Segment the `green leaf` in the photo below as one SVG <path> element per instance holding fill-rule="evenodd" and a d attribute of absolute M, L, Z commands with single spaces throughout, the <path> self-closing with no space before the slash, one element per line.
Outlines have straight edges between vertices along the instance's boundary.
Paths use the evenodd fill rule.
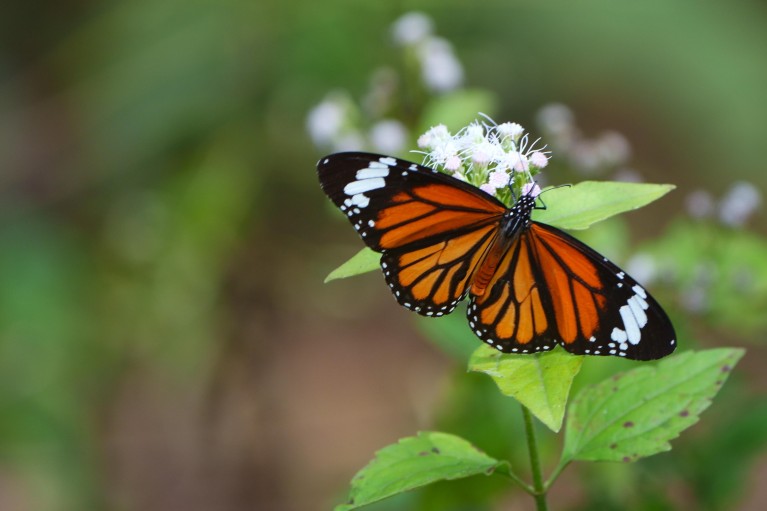
<path fill-rule="evenodd" d="M 493 459 L 477 449 L 464 439 L 453 435 L 437 432 L 421 432 L 415 437 L 402 438 L 398 443 L 390 445 L 377 452 L 376 457 L 353 478 L 348 503 L 335 507 L 335 511 L 344 511 L 354 509 L 400 493 L 443 480 L 458 479 L 480 474 L 490 475 L 498 468 L 508 473 L 509 467 L 507 462 Z"/>
<path fill-rule="evenodd" d="M 503 394 L 513 397 L 530 410 L 538 419 L 556 433 L 560 430 L 571 383 L 582 366 L 582 357 L 572 355 L 560 349 L 554 351 L 529 355 L 517 355 L 503 354 L 488 346 L 482 346 L 473 353 L 469 363 L 469 370 L 487 374 L 494 380 Z"/>
<path fill-rule="evenodd" d="M 671 449 L 669 441 L 698 421 L 699 414 L 707 408 L 737 362 L 742 356 L 745 350 L 726 348 L 696 352 L 690 351 L 664 359 L 654 367 L 641 367 L 613 377 L 583 390 L 573 401 L 568 416 L 561 466 L 572 460 L 630 461 Z"/>
<path fill-rule="evenodd" d="M 542 195 L 548 208 L 535 210 L 533 214 L 534 220 L 565 229 L 586 229 L 592 224 L 620 213 L 636 209 L 656 200 L 675 188 L 675 185 L 661 184 L 585 181 L 569 187 L 561 187 L 548 190 Z"/>
<path fill-rule="evenodd" d="M 325 279 L 325 283 L 333 280 L 345 278 L 373 271 L 380 268 L 380 262 L 381 254 L 377 253 L 366 247 L 360 251 L 340 266 L 331 272 Z"/>

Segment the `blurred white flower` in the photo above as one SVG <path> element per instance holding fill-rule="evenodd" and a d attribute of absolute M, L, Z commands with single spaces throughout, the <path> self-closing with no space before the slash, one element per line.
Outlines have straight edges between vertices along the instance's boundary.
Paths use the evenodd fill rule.
<path fill-rule="evenodd" d="M 421 12 L 414 11 L 404 14 L 393 23 L 391 29 L 392 37 L 395 43 L 402 46 L 411 45 L 415 44 L 429 37 L 433 32 L 433 21 L 429 16 Z"/>
<path fill-rule="evenodd" d="M 612 131 L 601 134 L 597 142 L 597 150 L 602 159 L 604 164 L 613 166 L 625 163 L 629 160 L 631 153 L 631 148 L 627 139 L 620 133 Z"/>
<path fill-rule="evenodd" d="M 537 121 L 542 129 L 553 134 L 556 134 L 571 130 L 574 123 L 574 116 L 571 109 L 565 105 L 560 103 L 551 103 L 541 108 L 537 114 Z"/>
<path fill-rule="evenodd" d="M 724 224 L 732 226 L 742 226 L 760 205 L 762 200 L 760 191 L 752 184 L 744 181 L 740 181 L 733 184 L 729 191 L 724 196 L 719 205 L 719 215 L 720 219 Z"/>
<path fill-rule="evenodd" d="M 704 190 L 696 190 L 688 195 L 685 200 L 685 205 L 688 212 L 693 218 L 700 219 L 710 217 L 714 212 L 716 206 L 714 199 L 710 193 Z"/>
<path fill-rule="evenodd" d="M 329 94 L 326 98 L 309 111 L 306 121 L 306 127 L 313 142 L 318 146 L 324 146 L 331 145 L 335 139 L 339 136 L 345 122 L 347 114 L 347 110 L 343 100 L 336 94 Z"/>
<path fill-rule="evenodd" d="M 463 81 L 463 67 L 454 54 L 451 45 L 447 40 L 437 37 L 431 37 L 419 44 L 418 53 L 421 61 L 422 77 L 427 88 L 435 92 L 447 92 L 460 86 Z"/>
<path fill-rule="evenodd" d="M 408 137 L 407 130 L 401 122 L 390 119 L 380 121 L 373 125 L 370 131 L 370 140 L 373 147 L 378 151 L 386 154 L 399 153 L 404 149 Z"/>

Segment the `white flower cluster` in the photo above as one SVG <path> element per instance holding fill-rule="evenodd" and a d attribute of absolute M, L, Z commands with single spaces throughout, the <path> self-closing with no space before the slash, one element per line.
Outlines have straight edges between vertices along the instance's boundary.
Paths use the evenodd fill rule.
<path fill-rule="evenodd" d="M 442 171 L 478 187 L 487 193 L 505 199 L 510 187 L 515 185 L 519 187 L 518 192 L 536 195 L 540 191 L 531 178 L 548 165 L 549 156 L 545 148 L 535 148 L 537 141 L 531 144 L 521 125 L 509 122 L 498 125 L 475 121 L 452 135 L 446 126 L 440 125 L 431 128 L 418 139 L 418 146 L 425 155 L 425 164 Z"/>

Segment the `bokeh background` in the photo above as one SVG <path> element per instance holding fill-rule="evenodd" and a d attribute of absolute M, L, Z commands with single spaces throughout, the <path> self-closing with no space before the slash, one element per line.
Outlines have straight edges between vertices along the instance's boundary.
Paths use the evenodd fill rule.
<path fill-rule="evenodd" d="M 556 151 L 546 178 L 555 183 L 614 176 L 679 185 L 666 199 L 584 236 L 601 249 L 649 276 L 680 326 L 682 347 L 745 346 L 749 354 L 703 419 L 667 453 L 633 465 L 571 466 L 551 494 L 557 509 L 763 509 L 767 500 L 767 421 L 764 335 L 767 311 L 765 216 L 756 206 L 766 181 L 764 149 L 767 136 L 767 6 L 759 1 L 525 2 L 400 1 L 396 2 L 225 0 L 219 2 L 160 0 L 58 2 L 41 0 L 5 5 L 0 20 L 0 508 L 4 511 L 69 510 L 320 510 L 343 501 L 348 482 L 378 449 L 418 430 L 436 429 L 463 434 L 496 456 L 525 460 L 516 404 L 498 396 L 483 375 L 466 375 L 462 352 L 439 343 L 462 327 L 461 320 L 417 320 L 397 306 L 376 273 L 323 285 L 325 275 L 362 247 L 352 230 L 333 212 L 317 184 L 314 162 L 332 148 L 314 144 L 307 128 L 307 114 L 335 90 L 357 106 L 355 123 L 363 132 L 386 114 L 402 121 L 409 148 L 450 91 L 429 91 L 412 78 L 412 55 L 392 38 L 391 24 L 407 11 L 425 12 L 462 66 L 462 78 L 451 92 L 467 92 L 495 120 L 520 122 Z M 586 141 L 617 132 L 631 148 L 615 167 L 595 173 L 558 154 L 541 123 L 541 108 L 554 103 L 565 106 Z M 506 484 L 481 482 L 455 491 L 445 484 L 378 509 L 531 509 L 531 502 Z M 364 108 L 366 94 L 377 87 L 382 66 L 394 71 L 397 97 L 408 98 L 387 114 Z M 733 221 L 725 213 L 747 202 L 746 213 Z M 558 440 L 549 438 L 548 459 L 553 460 Z"/>

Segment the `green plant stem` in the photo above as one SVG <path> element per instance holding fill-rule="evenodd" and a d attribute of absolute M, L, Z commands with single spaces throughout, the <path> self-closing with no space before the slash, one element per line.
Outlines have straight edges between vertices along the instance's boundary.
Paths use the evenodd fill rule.
<path fill-rule="evenodd" d="M 544 486 L 534 427 L 533 418 L 531 413 L 526 407 L 522 406 L 522 411 L 525 425 L 525 429 L 528 446 L 534 490 L 533 496 L 535 500 L 537 511 L 548 511 L 546 499 L 546 490 Z"/>

